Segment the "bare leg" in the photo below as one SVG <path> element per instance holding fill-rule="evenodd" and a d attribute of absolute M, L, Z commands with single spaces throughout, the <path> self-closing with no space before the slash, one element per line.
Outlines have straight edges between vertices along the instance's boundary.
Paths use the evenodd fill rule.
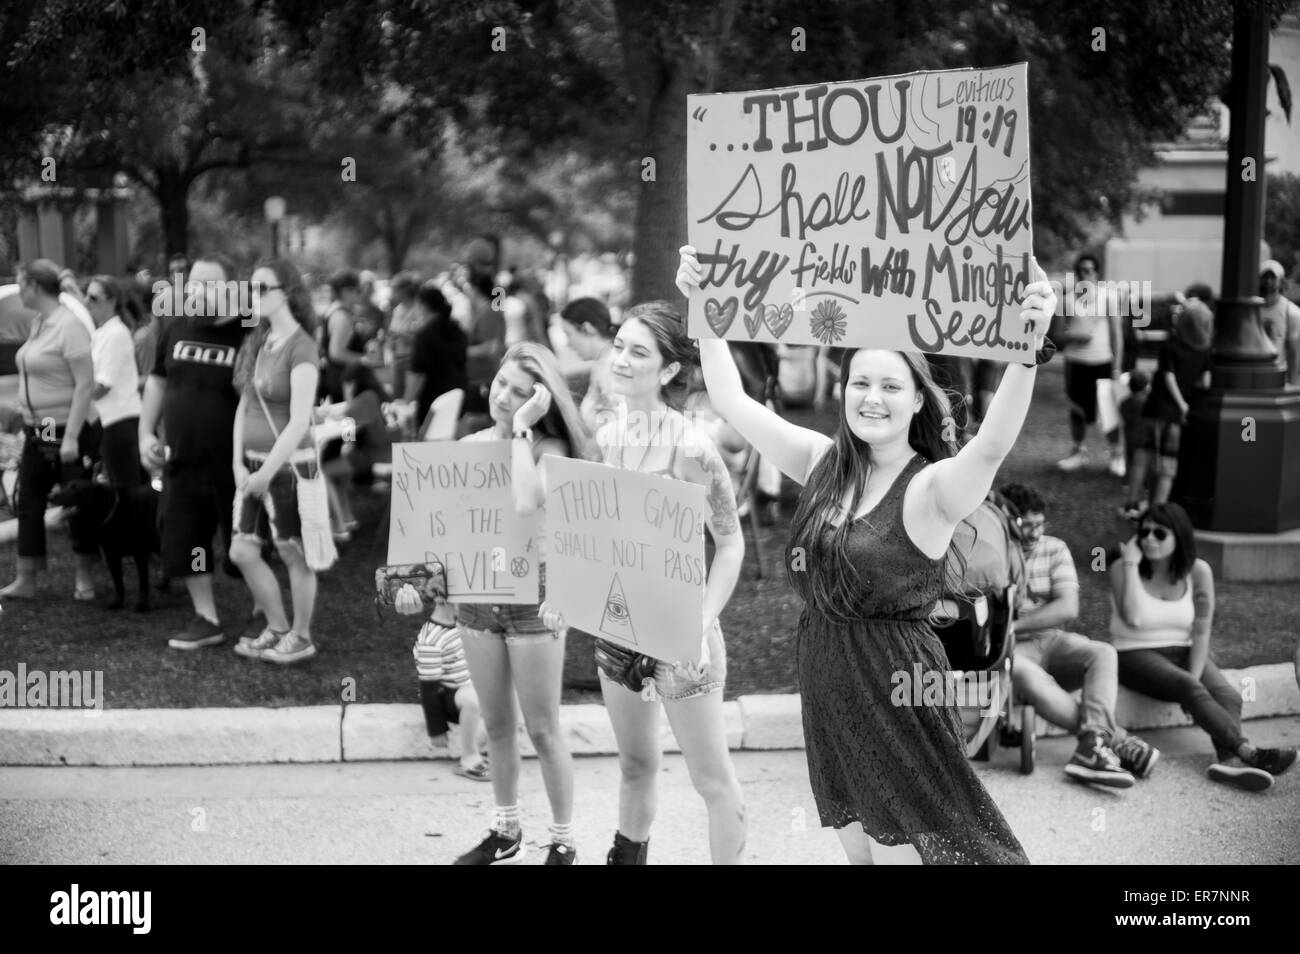
<path fill-rule="evenodd" d="M 237 535 L 232 542 L 230 549 L 230 558 L 241 570 L 244 580 L 256 603 L 265 610 L 268 627 L 277 632 L 287 631 L 290 627 L 285 611 L 278 583 L 274 573 L 262 558 L 260 541 L 254 536 Z M 211 579 L 208 575 L 208 599 L 211 600 Z M 188 586 L 195 577 L 187 577 L 186 582 Z M 203 615 L 207 615 L 198 609 L 196 600 L 196 611 Z M 211 619 L 215 621 L 215 607 Z"/>
<path fill-rule="evenodd" d="M 289 541 L 282 543 L 276 543 L 277 549 L 288 570 L 293 611 L 292 629 L 305 638 L 310 639 L 315 600 L 318 586 L 316 574 L 307 565 L 301 544 L 296 541 Z M 277 600 L 280 596 L 277 583 L 275 589 Z"/>
<path fill-rule="evenodd" d="M 517 741 L 517 719 L 509 658 L 504 640 L 489 634 L 483 635 L 461 628 L 462 643 L 487 733 L 487 743 L 492 766 L 491 781 L 495 804 L 504 807 L 517 805 L 520 758 Z"/>
<path fill-rule="evenodd" d="M 460 766 L 469 769 L 479 762 L 478 733 L 481 721 L 479 704 L 477 696 L 472 685 L 465 685 L 458 689 L 455 695 L 455 703 L 459 711 L 458 736 L 460 747 Z"/>
<path fill-rule="evenodd" d="M 686 761 L 693 784 L 708 808 L 711 853 L 714 864 L 742 864 L 746 840 L 747 822 L 743 796 L 727 746 L 721 691 L 682 700 L 664 702 L 665 710 Z"/>
<path fill-rule="evenodd" d="M 646 842 L 657 810 L 657 778 L 661 757 L 658 723 L 658 704 L 644 702 L 639 695 L 609 680 L 601 672 L 600 677 L 603 698 L 618 744 L 621 779 L 619 806 L 619 830 L 624 837 L 637 842 Z"/>
<path fill-rule="evenodd" d="M 507 644 L 513 681 L 526 727 L 541 764 L 543 778 L 555 823 L 564 826 L 571 822 L 573 797 L 573 763 L 561 730 L 559 718 L 564 656 L 564 637 L 543 641 Z"/>
<path fill-rule="evenodd" d="M 188 592 L 196 614 L 201 616 L 216 624 L 220 623 L 214 599 L 212 573 L 201 573 L 183 577 L 184 584 Z M 277 588 L 276 598 L 278 602 L 279 597 Z M 265 611 L 266 606 L 262 604 Z"/>

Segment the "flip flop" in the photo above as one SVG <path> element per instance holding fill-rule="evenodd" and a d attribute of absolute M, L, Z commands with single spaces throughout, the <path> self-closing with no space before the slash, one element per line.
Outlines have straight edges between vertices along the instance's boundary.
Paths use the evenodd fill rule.
<path fill-rule="evenodd" d="M 480 761 L 470 768 L 466 768 L 458 762 L 453 769 L 454 774 L 477 781 L 490 781 L 491 775 L 489 766 L 484 761 Z"/>

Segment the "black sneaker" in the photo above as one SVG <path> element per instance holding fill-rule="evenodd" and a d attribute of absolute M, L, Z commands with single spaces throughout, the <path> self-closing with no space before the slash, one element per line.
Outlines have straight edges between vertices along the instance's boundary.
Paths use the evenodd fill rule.
<path fill-rule="evenodd" d="M 1274 776 L 1280 776 L 1296 765 L 1298 753 L 1295 748 L 1278 749 L 1272 748 L 1262 748 L 1256 750 L 1256 755 L 1247 763 L 1254 767 L 1265 771 Z"/>
<path fill-rule="evenodd" d="M 1112 750 L 1119 759 L 1122 768 L 1140 778 L 1149 778 L 1160 755 L 1160 751 L 1135 735 L 1127 734 L 1121 741 L 1112 745 Z"/>
<path fill-rule="evenodd" d="M 1127 788 L 1135 784 L 1134 776 L 1123 768 L 1117 755 L 1105 745 L 1100 733 L 1090 731 L 1079 735 L 1079 743 L 1070 761 L 1064 768 L 1065 774 L 1077 780 L 1115 788 Z"/>
<path fill-rule="evenodd" d="M 455 860 L 454 865 L 498 865 L 515 864 L 521 861 L 525 855 L 526 850 L 521 833 L 512 839 L 493 831 L 489 831 L 483 841 L 473 849 Z"/>
<path fill-rule="evenodd" d="M 196 650 L 201 648 L 221 644 L 224 640 L 224 634 L 220 626 L 196 613 L 186 626 L 185 630 L 168 640 L 169 648 L 181 650 Z"/>
<path fill-rule="evenodd" d="M 1210 765 L 1206 774 L 1214 781 L 1233 785 L 1249 791 L 1257 792 L 1266 790 L 1274 785 L 1274 777 L 1266 770 L 1248 765 L 1236 756 Z"/>
<path fill-rule="evenodd" d="M 607 865 L 647 865 L 648 841 L 643 842 L 634 842 L 615 832 L 614 843 L 607 856 Z"/>
<path fill-rule="evenodd" d="M 559 842 L 550 844 L 544 865 L 573 865 L 576 861 L 576 848 Z"/>

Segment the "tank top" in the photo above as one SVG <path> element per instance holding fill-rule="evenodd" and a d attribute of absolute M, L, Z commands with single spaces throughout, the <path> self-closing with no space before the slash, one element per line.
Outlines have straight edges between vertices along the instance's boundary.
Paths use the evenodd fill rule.
<path fill-rule="evenodd" d="M 1112 611 L 1109 630 L 1117 651 L 1171 647 L 1190 647 L 1194 610 L 1191 578 L 1185 579 L 1185 592 L 1176 600 L 1165 600 L 1153 596 L 1140 584 L 1137 596 L 1141 628 L 1130 627 L 1119 612 L 1112 593 L 1111 598 Z"/>

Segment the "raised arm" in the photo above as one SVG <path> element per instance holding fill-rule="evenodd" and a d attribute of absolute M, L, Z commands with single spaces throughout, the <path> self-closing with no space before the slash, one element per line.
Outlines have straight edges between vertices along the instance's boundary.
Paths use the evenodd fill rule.
<path fill-rule="evenodd" d="M 701 363 L 706 385 L 713 408 L 769 461 L 793 480 L 803 485 L 823 452 L 831 446 L 832 440 L 821 433 L 792 424 L 746 394 L 727 342 L 720 339 L 700 339 Z M 680 250 L 681 261 L 677 275 L 677 286 L 685 296 L 700 285 L 700 272 L 694 247 L 685 246 Z"/>
<path fill-rule="evenodd" d="M 954 527 L 976 509 L 988 494 L 1002 463 L 1013 447 L 1023 424 L 1032 398 L 1037 366 L 1028 367 L 1013 361 L 1006 368 L 1002 382 L 991 401 L 987 414 L 978 434 L 967 443 L 955 457 L 939 461 L 924 469 L 917 479 L 922 481 L 921 490 L 943 523 Z M 1032 347 L 1042 348 L 1042 340 L 1056 306 L 1056 297 L 1043 271 L 1034 262 L 1036 281 L 1027 288 L 1020 317 L 1032 328 Z"/>
<path fill-rule="evenodd" d="M 1142 624 L 1139 612 L 1139 590 L 1142 585 L 1139 568 L 1142 555 L 1134 537 L 1121 545 L 1120 558 L 1112 562 L 1108 572 L 1112 595 L 1117 613 L 1132 628 L 1140 628 Z"/>

